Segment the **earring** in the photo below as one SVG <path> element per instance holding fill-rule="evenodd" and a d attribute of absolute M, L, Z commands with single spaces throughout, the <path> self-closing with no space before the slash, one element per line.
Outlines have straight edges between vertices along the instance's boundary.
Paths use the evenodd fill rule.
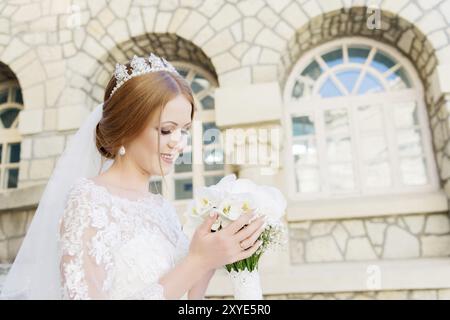
<path fill-rule="evenodd" d="M 119 155 L 124 156 L 126 152 L 124 145 L 123 147 L 122 145 L 119 149 Z"/>

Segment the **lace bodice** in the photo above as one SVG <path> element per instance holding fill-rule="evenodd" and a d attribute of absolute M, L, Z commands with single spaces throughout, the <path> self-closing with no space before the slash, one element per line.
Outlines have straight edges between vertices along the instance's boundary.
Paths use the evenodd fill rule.
<path fill-rule="evenodd" d="M 91 179 L 81 178 L 72 187 L 63 216 L 60 221 L 60 235 L 59 239 L 61 280 L 63 290 L 62 294 L 64 299 L 164 299 L 163 287 L 158 282 L 159 278 L 171 269 L 188 252 L 188 240 L 183 231 L 173 206 L 160 195 L 152 195 L 136 200 L 131 200 L 111 194 L 105 187 L 97 185 Z"/>

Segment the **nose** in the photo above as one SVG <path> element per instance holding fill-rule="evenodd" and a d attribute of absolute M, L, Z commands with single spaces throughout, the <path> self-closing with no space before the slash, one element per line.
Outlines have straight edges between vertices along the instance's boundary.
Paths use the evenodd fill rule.
<path fill-rule="evenodd" d="M 184 140 L 185 140 L 181 132 L 181 129 L 176 129 L 171 133 L 170 138 L 168 145 L 171 149 L 176 149 L 180 150 L 184 148 Z"/>

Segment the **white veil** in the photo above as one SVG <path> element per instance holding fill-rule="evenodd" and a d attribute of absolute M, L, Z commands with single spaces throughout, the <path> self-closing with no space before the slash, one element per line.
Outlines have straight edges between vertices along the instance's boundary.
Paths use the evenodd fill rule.
<path fill-rule="evenodd" d="M 61 293 L 59 262 L 59 256 L 57 244 L 58 236 L 58 225 L 66 204 L 68 193 L 73 183 L 80 177 L 89 177 L 99 174 L 100 170 L 104 170 L 113 163 L 111 159 L 102 164 L 102 157 L 96 148 L 95 139 L 95 129 L 102 116 L 103 102 L 94 109 L 77 132 L 72 138 L 58 161 L 42 196 L 35 214 L 18 254 L 6 279 L 0 298 L 5 299 L 61 299 Z"/>

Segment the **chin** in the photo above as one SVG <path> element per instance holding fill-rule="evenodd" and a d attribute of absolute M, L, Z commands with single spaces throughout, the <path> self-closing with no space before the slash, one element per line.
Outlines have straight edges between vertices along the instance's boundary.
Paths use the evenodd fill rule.
<path fill-rule="evenodd" d="M 162 167 L 162 175 L 164 176 L 168 175 L 173 172 L 174 168 L 174 166 L 172 165 L 167 166 L 163 164 Z"/>

